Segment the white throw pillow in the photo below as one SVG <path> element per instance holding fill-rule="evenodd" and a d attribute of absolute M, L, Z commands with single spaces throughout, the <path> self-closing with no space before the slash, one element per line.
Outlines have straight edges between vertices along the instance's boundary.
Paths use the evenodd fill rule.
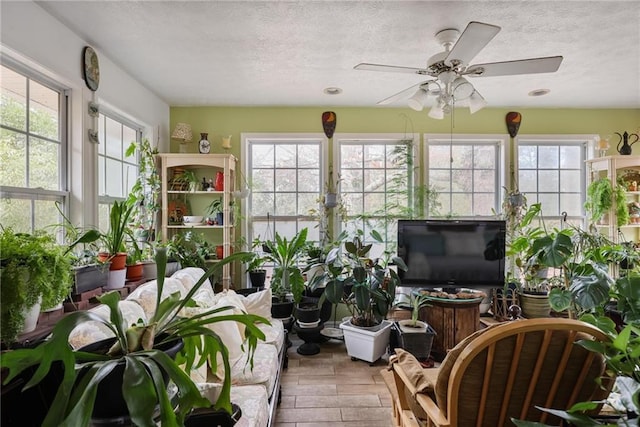
<path fill-rule="evenodd" d="M 271 320 L 272 293 L 270 288 L 265 288 L 267 289 L 257 292 L 255 292 L 244 297 L 243 302 L 247 313 L 261 316 Z"/>

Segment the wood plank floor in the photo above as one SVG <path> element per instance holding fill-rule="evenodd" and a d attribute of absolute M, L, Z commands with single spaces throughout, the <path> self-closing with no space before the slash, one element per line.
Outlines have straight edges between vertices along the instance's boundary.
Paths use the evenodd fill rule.
<path fill-rule="evenodd" d="M 295 351 L 302 342 L 296 335 L 291 334 L 292 345 L 288 350 L 289 359 L 288 368 L 283 371 L 282 380 L 282 399 L 276 415 L 275 427 L 318 427 L 322 426 L 341 427 L 388 427 L 392 425 L 391 401 L 389 393 L 379 371 L 387 365 L 386 356 L 371 366 L 368 362 L 351 360 L 342 341 L 332 340 L 320 344 L 321 353 L 311 356 L 301 356 Z"/>

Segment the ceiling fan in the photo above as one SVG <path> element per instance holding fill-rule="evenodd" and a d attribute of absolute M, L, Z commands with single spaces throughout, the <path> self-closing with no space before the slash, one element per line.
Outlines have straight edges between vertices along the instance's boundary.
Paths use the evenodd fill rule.
<path fill-rule="evenodd" d="M 563 58 L 562 56 L 557 56 L 469 65 L 470 61 L 494 38 L 501 29 L 499 26 L 478 22 L 471 20 L 461 35 L 457 29 L 445 29 L 437 33 L 435 37 L 445 50 L 432 56 L 428 59 L 426 68 L 421 68 L 363 63 L 356 65 L 353 69 L 389 72 L 413 73 L 432 77 L 432 79 L 421 82 L 378 102 L 377 105 L 385 105 L 407 97 L 412 91 L 417 90 L 408 100 L 408 105 L 414 110 L 421 111 L 429 98 L 435 98 L 435 104 L 429 112 L 429 116 L 436 119 L 442 119 L 456 106 L 468 106 L 472 114 L 486 106 L 487 102 L 465 77 L 486 77 L 554 72 L 558 70 Z"/>

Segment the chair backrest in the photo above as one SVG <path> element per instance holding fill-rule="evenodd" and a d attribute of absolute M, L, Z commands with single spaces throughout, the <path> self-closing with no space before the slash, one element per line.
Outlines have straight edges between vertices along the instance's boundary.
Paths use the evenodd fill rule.
<path fill-rule="evenodd" d="M 472 339 L 463 341 L 443 362 L 436 386 L 436 397 L 438 406 L 454 426 L 494 426 L 511 425 L 510 418 L 560 424 L 559 420 L 535 408 L 536 405 L 544 408 L 567 409 L 577 402 L 602 399 L 608 395 L 613 382 L 605 371 L 605 362 L 602 355 L 588 351 L 574 342 L 583 339 L 605 341 L 609 339 L 600 330 L 584 322 L 568 319 L 547 318 L 515 321 L 492 327 Z M 604 379 L 604 388 L 598 384 L 597 379 Z M 452 369 L 447 376 L 448 366 Z M 446 393 L 442 390 L 446 383 Z"/>

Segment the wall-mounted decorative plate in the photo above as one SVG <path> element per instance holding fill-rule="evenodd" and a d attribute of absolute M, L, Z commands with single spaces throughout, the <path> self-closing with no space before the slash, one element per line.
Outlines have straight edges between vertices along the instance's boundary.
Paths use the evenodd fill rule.
<path fill-rule="evenodd" d="M 83 52 L 83 76 L 87 87 L 93 91 L 95 91 L 98 89 L 100 77 L 99 64 L 98 57 L 95 51 L 90 46 L 85 46 Z"/>

